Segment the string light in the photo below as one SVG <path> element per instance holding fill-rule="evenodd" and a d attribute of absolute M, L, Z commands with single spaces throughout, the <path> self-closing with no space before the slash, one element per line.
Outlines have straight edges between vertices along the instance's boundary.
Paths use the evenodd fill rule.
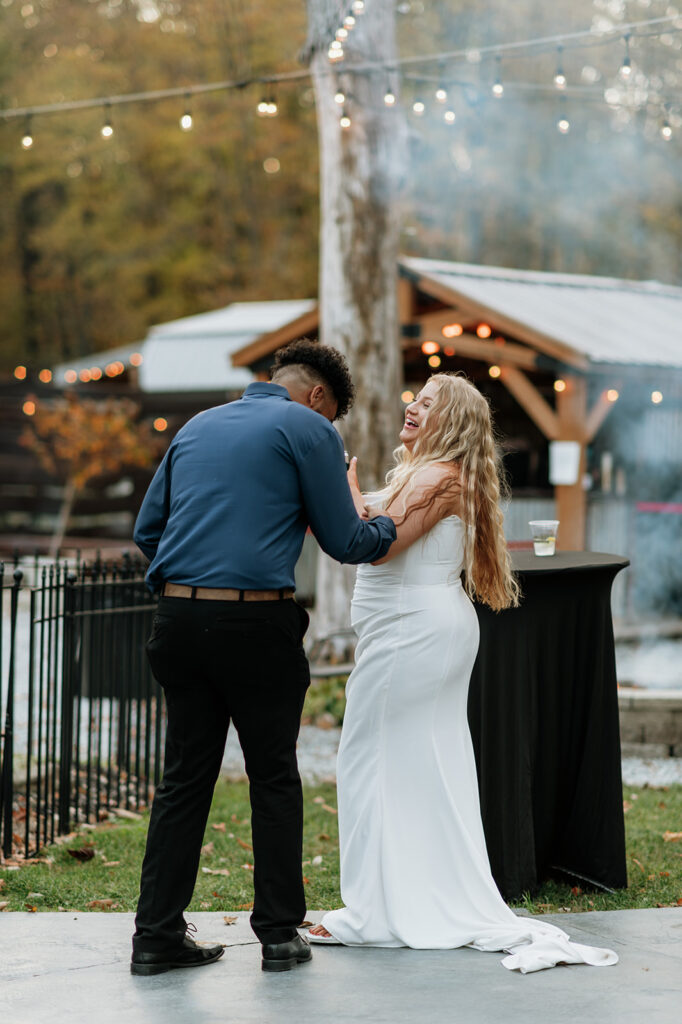
<path fill-rule="evenodd" d="M 26 416 L 33 416 L 36 411 L 36 403 L 30 400 L 28 400 L 23 403 L 22 410 Z"/>
<path fill-rule="evenodd" d="M 448 357 L 453 357 L 456 353 L 456 349 L 452 346 L 445 346 L 443 350 L 443 354 Z"/>
<path fill-rule="evenodd" d="M 103 373 L 100 367 L 92 367 L 90 371 L 92 380 L 97 381 L 101 379 L 103 375 Z"/>
<path fill-rule="evenodd" d="M 625 49 L 625 53 L 619 72 L 621 78 L 626 81 L 629 79 L 632 72 L 632 67 L 630 53 L 630 35 L 628 32 L 623 38 Z"/>
<path fill-rule="evenodd" d="M 553 387 L 555 392 L 560 393 L 566 390 L 566 384 L 565 380 L 559 378 L 554 381 Z"/>
<path fill-rule="evenodd" d="M 618 390 L 614 389 L 609 389 L 606 393 L 606 398 L 610 403 L 614 403 L 618 400 L 619 396 Z"/>
<path fill-rule="evenodd" d="M 500 377 L 502 372 L 500 366 L 493 364 L 489 367 L 488 372 L 490 377 L 496 379 Z"/>
<path fill-rule="evenodd" d="M 344 130 L 348 130 L 351 126 L 351 119 L 345 109 L 343 109 L 339 122 L 340 127 Z"/>
<path fill-rule="evenodd" d="M 451 338 L 461 336 L 463 332 L 463 328 L 461 324 L 457 323 L 453 323 L 444 326 L 441 331 L 444 337 Z"/>
<path fill-rule="evenodd" d="M 340 27 L 336 33 L 336 39 L 340 42 L 345 41 L 348 37 L 348 30 L 344 27 Z"/>
<path fill-rule="evenodd" d="M 330 46 L 328 52 L 329 61 L 336 62 L 341 61 L 344 57 L 344 53 L 342 45 L 338 40 L 334 40 Z"/>
<path fill-rule="evenodd" d="M 18 365 L 14 371 L 14 377 L 18 380 L 25 380 L 27 375 L 27 368 L 22 365 Z"/>
<path fill-rule="evenodd" d="M 439 355 L 433 355 L 428 358 L 428 364 L 433 368 L 438 368 L 441 364 L 441 359 Z"/>
<path fill-rule="evenodd" d="M 345 103 L 346 97 L 342 90 L 337 90 L 337 91 L 334 97 L 335 102 L 339 105 L 343 105 Z"/>
<path fill-rule="evenodd" d="M 39 379 L 42 383 L 50 383 L 52 379 L 52 372 L 48 369 L 41 369 L 38 375 Z"/>
<path fill-rule="evenodd" d="M 396 102 L 396 95 L 391 85 L 390 81 L 387 81 L 386 89 L 384 95 L 384 103 L 387 107 L 391 107 L 395 106 Z"/>
<path fill-rule="evenodd" d="M 417 98 L 413 103 L 412 108 L 414 114 L 418 116 L 422 116 L 425 111 L 425 105 L 423 101 Z"/>
<path fill-rule="evenodd" d="M 414 401 L 414 393 L 410 390 L 405 390 L 401 395 L 401 399 L 404 404 L 408 404 Z"/>
<path fill-rule="evenodd" d="M 656 404 L 660 404 L 663 400 L 663 396 L 661 392 L 657 390 L 653 390 L 651 394 L 651 399 L 652 403 Z"/>
<path fill-rule="evenodd" d="M 162 417 L 158 417 L 153 421 L 153 425 L 154 429 L 158 432 L 162 432 L 166 430 L 168 426 L 167 420 Z"/>
<path fill-rule="evenodd" d="M 114 130 L 111 121 L 110 106 L 108 103 L 105 107 L 105 120 L 100 130 L 100 134 L 104 139 L 108 139 L 112 137 L 114 133 Z"/>
<path fill-rule="evenodd" d="M 504 87 L 501 80 L 501 58 L 496 55 L 496 76 L 492 88 L 493 97 L 500 98 L 504 95 Z"/>
<path fill-rule="evenodd" d="M 564 113 L 557 121 L 557 128 L 560 133 L 566 135 L 570 130 L 570 122 Z"/>
<path fill-rule="evenodd" d="M 486 339 L 490 337 L 492 333 L 492 329 L 487 323 L 482 323 L 477 326 L 476 331 L 477 336 L 482 339 Z"/>
<path fill-rule="evenodd" d="M 440 350 L 440 343 L 433 341 L 426 341 L 422 343 L 421 348 L 422 353 L 426 355 L 432 355 L 438 353 Z"/>
<path fill-rule="evenodd" d="M 64 378 L 65 382 L 70 384 L 76 382 L 77 378 L 77 372 L 73 369 L 67 369 L 64 374 Z"/>
<path fill-rule="evenodd" d="M 435 96 L 436 100 L 440 103 L 445 103 L 447 100 L 447 90 L 443 85 L 439 85 L 435 92 Z"/>
<path fill-rule="evenodd" d="M 259 102 L 257 106 L 257 112 L 259 116 L 264 117 L 268 116 L 269 108 L 269 101 L 263 97 Z"/>
<path fill-rule="evenodd" d="M 350 30 L 355 26 L 356 22 L 355 16 L 354 18 L 352 14 L 350 14 L 344 18 L 344 27 Z"/>
<path fill-rule="evenodd" d="M 361 15 L 365 12 L 365 5 L 364 0 L 354 0 L 351 7 L 352 14 L 356 16 Z"/>
<path fill-rule="evenodd" d="M 139 367 L 143 362 L 143 355 L 137 352 L 132 354 L 131 355 L 129 361 L 131 365 L 135 367 Z"/>
<path fill-rule="evenodd" d="M 179 121 L 181 130 L 185 132 L 191 131 L 193 127 L 193 118 L 190 109 L 190 95 L 188 92 L 185 97 L 185 110 Z"/>
<path fill-rule="evenodd" d="M 31 119 L 29 115 L 26 120 L 24 131 L 22 137 L 21 144 L 24 149 L 30 149 L 33 145 L 33 135 L 31 129 Z"/>
<path fill-rule="evenodd" d="M 272 117 L 277 116 L 278 112 L 278 105 L 275 96 L 272 94 L 268 102 L 267 116 Z"/>
<path fill-rule="evenodd" d="M 567 85 L 567 80 L 562 65 L 562 60 L 563 46 L 559 45 L 557 49 L 558 59 L 557 68 L 553 79 L 555 87 L 560 90 L 564 90 Z"/>
<path fill-rule="evenodd" d="M 666 110 L 663 121 L 660 128 L 660 134 L 662 138 L 666 141 L 670 141 L 672 137 L 673 132 L 670 124 L 668 118 L 667 110 Z"/>
<path fill-rule="evenodd" d="M 444 121 L 449 124 L 453 124 L 456 120 L 456 113 L 451 109 L 447 109 L 444 114 Z"/>

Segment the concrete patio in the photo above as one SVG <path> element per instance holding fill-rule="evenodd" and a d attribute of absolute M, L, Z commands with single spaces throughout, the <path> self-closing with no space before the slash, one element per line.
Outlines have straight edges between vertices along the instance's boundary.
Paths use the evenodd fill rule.
<path fill-rule="evenodd" d="M 240 913 L 236 924 L 226 926 L 221 913 L 193 914 L 200 940 L 225 942 L 229 947 L 221 961 L 203 969 L 173 972 L 150 978 L 132 977 L 128 968 L 133 914 L 75 913 L 1 914 L 0 1019 L 6 1024 L 67 1024 L 223 1024 L 285 1024 L 297 1020 L 326 1024 L 339 1022 L 399 1024 L 457 1020 L 458 1024 L 582 1024 L 591 1020 L 603 1024 L 680 1024 L 682 1001 L 682 908 L 547 916 L 579 942 L 614 947 L 621 959 L 617 966 L 599 969 L 582 966 L 561 967 L 525 976 L 502 968 L 501 955 L 470 950 L 426 951 L 315 947 L 313 963 L 283 974 L 269 975 L 260 970 L 260 950 L 248 925 L 248 914 Z M 310 912 L 309 920 L 318 920 L 322 914 Z"/>

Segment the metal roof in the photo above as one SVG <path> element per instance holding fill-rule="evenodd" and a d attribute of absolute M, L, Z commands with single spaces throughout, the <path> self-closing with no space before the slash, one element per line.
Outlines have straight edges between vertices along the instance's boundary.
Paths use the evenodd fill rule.
<path fill-rule="evenodd" d="M 595 363 L 682 367 L 682 288 L 651 281 L 636 281 L 594 276 L 561 274 L 474 265 L 427 259 L 402 257 L 399 264 L 408 272 L 446 287 L 466 301 L 482 307 L 493 321 L 495 313 L 518 326 L 517 337 L 524 341 L 524 328 L 566 345 Z"/>

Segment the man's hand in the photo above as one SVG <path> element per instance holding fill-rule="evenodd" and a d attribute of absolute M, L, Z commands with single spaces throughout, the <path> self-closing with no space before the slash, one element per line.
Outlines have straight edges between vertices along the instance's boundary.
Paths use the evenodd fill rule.
<path fill-rule="evenodd" d="M 357 474 L 357 457 L 353 457 L 350 464 L 347 475 L 352 498 L 355 506 L 356 511 L 359 517 L 366 520 L 369 518 L 369 512 L 363 496 L 360 489 Z"/>

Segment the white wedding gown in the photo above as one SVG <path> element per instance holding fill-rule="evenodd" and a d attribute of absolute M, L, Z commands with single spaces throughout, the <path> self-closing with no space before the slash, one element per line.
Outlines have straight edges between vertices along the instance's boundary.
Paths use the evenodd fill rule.
<path fill-rule="evenodd" d="M 517 917 L 504 902 L 491 875 L 482 825 L 475 762 L 467 718 L 467 691 L 479 641 L 478 617 L 460 582 L 464 524 L 454 515 L 442 521 L 407 550 L 381 566 L 359 566 L 352 606 L 352 625 L 357 634 L 356 665 L 347 684 L 347 706 L 337 766 L 341 860 L 341 893 L 345 906 L 326 914 L 321 923 L 341 944 L 428 949 L 473 946 L 479 950 L 507 951 L 503 966 L 527 973 L 562 963 L 613 964 L 619 959 L 613 951 L 575 944 L 558 928 L 535 918 Z"/>

